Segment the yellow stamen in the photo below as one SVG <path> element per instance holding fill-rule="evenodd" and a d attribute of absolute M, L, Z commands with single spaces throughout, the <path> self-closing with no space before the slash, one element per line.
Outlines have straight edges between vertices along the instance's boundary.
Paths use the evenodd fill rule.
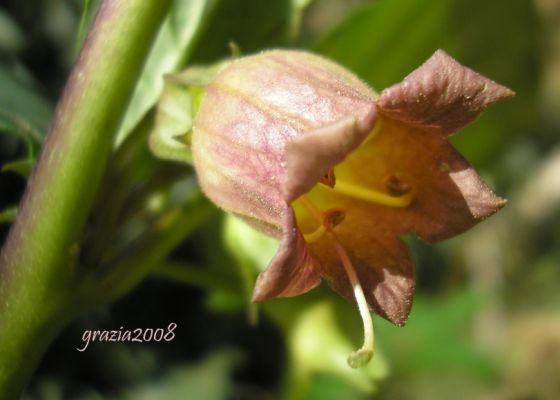
<path fill-rule="evenodd" d="M 304 195 L 299 198 L 300 202 L 311 215 L 315 219 L 320 223 L 319 227 L 313 232 L 308 234 L 304 234 L 304 238 L 307 243 L 311 243 L 315 242 L 321 238 L 325 233 L 326 229 L 323 223 L 323 213 Z"/>
<path fill-rule="evenodd" d="M 316 230 L 311 233 L 307 234 L 304 234 L 304 238 L 307 243 L 311 243 L 315 242 L 321 238 L 326 232 L 325 226 L 324 225 L 320 225 Z"/>
<path fill-rule="evenodd" d="M 366 188 L 350 183 L 342 181 L 338 179 L 334 188 L 331 189 L 334 191 L 357 199 L 375 203 L 392 207 L 396 207 L 403 208 L 408 206 L 414 200 L 414 194 L 412 190 L 400 196 L 392 196 L 389 194 L 372 189 Z"/>
<path fill-rule="evenodd" d="M 321 211 L 304 195 L 303 195 L 298 199 L 301 203 L 307 210 L 318 222 L 322 224 L 323 219 L 323 215 Z"/>
<path fill-rule="evenodd" d="M 366 365 L 372 359 L 374 348 L 374 335 L 373 324 L 367 301 L 355 270 L 344 248 L 336 238 L 334 234 L 331 234 L 334 244 L 335 249 L 343 265 L 353 289 L 355 297 L 363 323 L 364 329 L 364 343 L 360 349 L 350 354 L 347 360 L 348 364 L 351 368 L 358 368 Z"/>

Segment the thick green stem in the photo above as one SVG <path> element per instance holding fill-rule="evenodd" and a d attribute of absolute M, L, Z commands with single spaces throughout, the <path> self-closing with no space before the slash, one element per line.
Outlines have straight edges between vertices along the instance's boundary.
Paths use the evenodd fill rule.
<path fill-rule="evenodd" d="M 151 45 L 170 5 L 170 1 L 104 0 L 67 84 L 42 151 L 38 164 L 30 180 L 16 220 L 0 256 L 0 399 L 17 398 L 50 341 L 69 319 L 79 311 L 80 305 L 72 301 L 73 291 L 78 278 L 76 261 L 83 229 L 112 148 L 114 138 Z"/>

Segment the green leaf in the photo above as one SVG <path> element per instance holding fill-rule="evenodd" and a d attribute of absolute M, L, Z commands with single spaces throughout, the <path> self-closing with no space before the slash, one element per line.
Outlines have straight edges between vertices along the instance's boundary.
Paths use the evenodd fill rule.
<path fill-rule="evenodd" d="M 249 54 L 267 48 L 286 45 L 288 41 L 288 34 L 292 12 L 292 0 L 271 0 L 267 1 L 257 0 L 229 0 L 218 3 L 210 23 L 210 28 L 204 34 L 191 59 L 197 63 L 209 63 L 223 58 L 229 54 L 228 43 L 235 42 L 244 54 Z"/>
<path fill-rule="evenodd" d="M 220 0 L 192 0 L 188 1 L 174 1 L 171 11 L 160 31 L 156 41 L 153 46 L 149 57 L 132 99 L 117 137 L 117 143 L 121 142 L 149 109 L 156 103 L 163 90 L 165 74 L 175 72 L 183 65 L 190 60 L 192 53 L 200 38 L 200 34 L 204 31 L 214 8 Z"/>
<path fill-rule="evenodd" d="M 225 242 L 228 248 L 236 258 L 245 260 L 251 264 L 256 270 L 261 271 L 265 269 L 277 250 L 279 245 L 278 240 L 270 237 L 256 230 L 240 219 L 230 214 L 227 214 L 224 227 L 224 236 Z"/>
<path fill-rule="evenodd" d="M 469 336 L 472 319 L 480 309 L 485 299 L 478 293 L 463 291 L 457 292 L 442 299 L 430 299 L 417 294 L 415 297 L 413 310 L 405 328 L 398 328 L 379 318 L 376 321 L 376 331 L 379 342 L 395 369 L 412 375 L 420 373 L 448 371 L 463 372 L 484 379 L 491 379 L 495 373 L 495 368 L 490 357 L 478 348 L 473 338 Z"/>
<path fill-rule="evenodd" d="M 400 80 L 430 56 L 434 50 L 441 46 L 446 26 L 446 16 L 451 3 L 444 0 L 403 0 L 399 1 L 381 0 L 357 10 L 352 14 L 339 26 L 313 46 L 315 50 L 341 63 L 351 69 L 377 89 L 382 89 Z"/>
<path fill-rule="evenodd" d="M 36 151 L 43 141 L 44 133 L 34 128 L 29 122 L 15 116 L 9 115 L 0 110 L 0 132 L 16 135 L 20 138 L 26 141 L 31 148 L 28 148 L 30 154 L 36 155 L 35 149 Z"/>
<path fill-rule="evenodd" d="M 22 30 L 18 25 L 14 18 L 2 9 L 0 9 L 0 51 L 7 53 L 17 53 L 22 49 L 25 43 L 25 36 Z"/>
<path fill-rule="evenodd" d="M 318 301 L 306 307 L 294 317 L 288 332 L 288 341 L 293 360 L 296 385 L 302 385 L 294 391 L 305 391 L 306 382 L 311 382 L 316 375 L 335 377 L 360 392 L 371 393 L 375 391 L 379 382 L 387 377 L 389 372 L 387 363 L 382 352 L 377 347 L 371 362 L 362 368 L 356 369 L 349 368 L 347 364 L 347 358 L 355 349 L 336 317 L 338 313 L 347 314 L 350 307 L 347 303 L 339 309 L 335 308 L 334 302 L 324 301 Z M 300 393 L 301 398 L 308 398 L 306 393 Z M 361 326 L 356 317 L 355 326 Z"/>
<path fill-rule="evenodd" d="M 40 132 L 45 132 L 50 122 L 53 110 L 52 104 L 38 93 L 31 82 L 24 76 L 8 69 L 0 65 L 0 127 L 4 127 L 15 126 L 20 128 L 24 125 L 28 127 L 27 131 Z"/>
<path fill-rule="evenodd" d="M 278 241 L 254 229 L 238 218 L 230 214 L 226 214 L 223 232 L 223 237 L 226 247 L 237 262 L 236 265 L 238 267 L 249 309 L 249 317 L 251 321 L 255 322 L 257 317 L 257 306 L 250 301 L 257 272 L 264 270 L 274 255 L 278 247 Z"/>
<path fill-rule="evenodd" d="M 463 134 L 453 136 L 453 142 L 469 160 L 475 164 L 489 163 L 499 154 L 503 152 L 503 145 L 517 135 L 528 134 L 532 131 L 539 128 L 541 113 L 537 90 L 539 83 L 542 38 L 539 34 L 539 20 L 534 8 L 535 2 L 528 0 L 511 1 L 505 0 L 488 1 L 484 0 L 461 0 L 454 3 L 449 19 L 452 30 L 448 37 L 447 46 L 450 52 L 464 64 L 500 83 L 506 85 L 516 92 L 515 97 L 486 111 L 479 120 L 465 129 Z"/>
<path fill-rule="evenodd" d="M 14 172 L 26 179 L 30 176 L 36 161 L 34 158 L 25 159 L 16 161 L 8 163 L 2 166 L 1 172 L 7 172 L 9 171 Z"/>
<path fill-rule="evenodd" d="M 26 148 L 26 156 L 24 159 L 12 162 L 2 166 L 2 172 L 7 171 L 15 172 L 26 178 L 28 178 L 35 164 L 37 155 L 43 141 L 44 130 L 49 122 L 46 117 L 50 112 L 48 103 L 36 95 L 31 89 L 27 88 L 12 75 L 0 67 L 0 86 L 3 78 L 7 84 L 8 90 L 14 91 L 11 98 L 0 91 L 0 133 L 13 135 L 25 142 Z M 41 115 L 43 109 L 45 113 L 44 120 L 35 119 L 38 117 L 42 119 Z M 25 106 L 25 102 L 29 102 L 29 110 Z M 35 112 L 39 113 L 35 115 L 30 115 Z M 2 76 L 3 71 L 6 75 Z"/>
<path fill-rule="evenodd" d="M 169 370 L 167 374 L 160 377 L 154 382 L 148 382 L 140 384 L 127 391 L 123 399 L 140 400 L 165 399 L 184 399 L 182 398 L 213 400 L 225 400 L 231 398 L 233 390 L 233 381 L 231 375 L 241 359 L 241 354 L 234 350 L 224 349 L 207 357 L 196 364 L 178 366 Z"/>
<path fill-rule="evenodd" d="M 4 224 L 13 222 L 15 220 L 17 213 L 17 207 L 14 206 L 0 211 L 0 224 Z"/>
<path fill-rule="evenodd" d="M 288 38 L 290 42 L 293 42 L 300 34 L 303 15 L 306 8 L 309 7 L 313 0 L 291 0 L 291 14 L 289 22 L 288 31 Z"/>
<path fill-rule="evenodd" d="M 235 283 L 227 279 L 223 279 L 223 274 L 210 268 L 206 265 L 203 267 L 196 265 L 171 261 L 166 261 L 153 270 L 152 274 L 157 277 L 189 285 L 195 285 L 213 291 L 222 291 L 234 294 L 237 289 Z"/>
<path fill-rule="evenodd" d="M 99 7 L 101 0 L 84 0 L 83 8 L 82 13 L 80 20 L 76 42 L 76 54 L 81 49 L 92 22 Z"/>
<path fill-rule="evenodd" d="M 15 135 L 25 142 L 26 146 L 26 158 L 8 163 L 2 166 L 1 170 L 2 172 L 11 171 L 17 173 L 27 179 L 30 175 L 36 162 L 36 158 L 43 139 L 43 134 L 34 128 L 29 122 L 22 120 L 17 117 L 13 117 L 5 114 L 0 109 L 0 133 L 5 133 Z"/>

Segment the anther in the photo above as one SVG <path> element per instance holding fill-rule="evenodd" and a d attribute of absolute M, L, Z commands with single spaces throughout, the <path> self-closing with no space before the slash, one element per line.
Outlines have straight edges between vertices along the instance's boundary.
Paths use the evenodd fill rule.
<path fill-rule="evenodd" d="M 392 207 L 407 207 L 414 200 L 414 194 L 412 188 L 409 188 L 409 191 L 400 196 L 394 196 L 388 193 L 383 192 L 368 188 L 361 187 L 361 186 L 339 180 L 338 180 L 333 190 L 342 194 L 361 200 L 379 204 Z"/>
<path fill-rule="evenodd" d="M 413 188 L 409 184 L 401 179 L 396 175 L 393 174 L 386 177 L 383 182 L 389 194 L 394 197 L 400 197 L 410 192 Z"/>
<path fill-rule="evenodd" d="M 330 232 L 345 219 L 345 212 L 340 209 L 333 208 L 325 211 L 321 214 L 323 215 L 321 225 L 313 232 L 308 234 L 304 234 L 304 238 L 307 243 L 311 243 L 315 242 L 321 238 L 325 233 Z"/>
<path fill-rule="evenodd" d="M 336 180 L 333 167 L 319 180 L 319 183 L 321 183 L 331 188 L 335 186 Z"/>
<path fill-rule="evenodd" d="M 333 229 L 335 227 L 344 221 L 346 214 L 342 209 L 335 208 L 329 209 L 323 212 L 323 226 L 325 227 L 326 231 L 331 232 Z"/>

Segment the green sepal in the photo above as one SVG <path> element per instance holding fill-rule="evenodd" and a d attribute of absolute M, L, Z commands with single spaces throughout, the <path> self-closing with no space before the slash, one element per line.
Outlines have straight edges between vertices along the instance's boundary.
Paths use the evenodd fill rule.
<path fill-rule="evenodd" d="M 155 127 L 149 138 L 150 149 L 157 157 L 192 164 L 192 153 L 190 148 L 192 123 L 204 94 L 205 87 L 221 69 L 232 61 L 227 60 L 208 67 L 192 67 L 178 74 L 170 74 L 165 76 L 164 90 L 157 105 Z"/>

